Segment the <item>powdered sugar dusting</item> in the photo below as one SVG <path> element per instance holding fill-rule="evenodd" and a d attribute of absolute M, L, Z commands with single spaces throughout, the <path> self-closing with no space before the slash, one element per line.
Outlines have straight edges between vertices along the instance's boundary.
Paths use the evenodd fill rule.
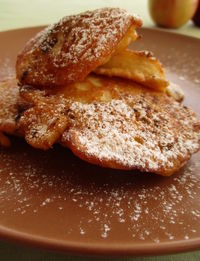
<path fill-rule="evenodd" d="M 9 57 L 4 57 L 6 58 L 0 58 L 0 81 L 1 81 L 8 78 L 13 76 L 15 72 L 12 61 Z"/>
<path fill-rule="evenodd" d="M 100 169 L 80 161 L 65 149 L 58 148 L 54 151 L 34 154 L 32 149 L 20 141 L 15 141 L 14 146 L 20 146 L 20 150 L 7 152 L 1 149 L 0 156 L 1 163 L 0 178 L 0 210 L 1 222 L 17 217 L 24 216 L 32 220 L 35 227 L 41 230 L 40 223 L 48 227 L 48 231 L 59 230 L 62 238 L 66 238 L 80 235 L 82 239 L 94 237 L 99 240 L 113 239 L 118 235 L 120 240 L 145 241 L 157 244 L 164 241 L 186 240 L 200 236 L 200 207 L 198 203 L 198 197 L 200 193 L 200 178 L 198 170 L 200 166 L 200 154 L 195 155 L 193 159 L 181 173 L 169 178 L 162 178 L 154 175 L 150 175 L 134 172 L 126 173 L 119 171 Z M 69 160 L 68 164 L 62 163 L 64 150 Z M 51 224 L 54 220 L 49 219 L 49 213 L 54 213 L 55 223 Z M 22 223 L 22 228 L 28 229 L 26 223 Z M 84 173 L 79 171 L 84 168 Z M 44 224 L 43 219 L 47 219 Z M 61 156 L 62 160 L 58 163 Z M 46 173 L 47 168 L 49 173 Z"/>
<path fill-rule="evenodd" d="M 57 23 L 48 27 L 28 42 L 17 63 L 17 67 L 18 77 L 21 82 L 26 84 L 43 86 L 62 86 L 70 82 L 75 82 L 83 79 L 98 66 L 104 62 L 115 49 L 131 26 L 140 27 L 142 23 L 138 17 L 128 14 L 125 10 L 117 8 L 103 8 L 92 11 L 88 11 L 77 15 L 67 16 L 62 19 Z"/>
<path fill-rule="evenodd" d="M 15 119 L 18 114 L 17 101 L 18 103 L 19 97 L 19 90 L 16 84 L 16 82 L 15 78 L 11 78 L 6 81 L 4 81 L 0 82 L 0 130 L 3 131 L 7 131 L 7 128 L 11 133 L 15 127 Z"/>
<path fill-rule="evenodd" d="M 63 145 L 70 148 L 75 151 L 76 155 L 92 163 L 96 163 L 105 167 L 128 169 L 138 169 L 142 171 L 153 172 L 164 175 L 168 175 L 178 170 L 190 157 L 194 152 L 198 151 L 200 144 L 200 121 L 192 110 L 175 101 L 164 93 L 153 92 L 136 85 L 130 85 L 124 81 L 116 80 L 110 80 L 102 76 L 98 81 L 102 81 L 102 89 L 92 85 L 90 86 L 88 81 L 82 83 L 85 89 L 80 89 L 79 86 L 70 85 L 65 88 L 58 93 L 45 95 L 42 91 L 25 89 L 21 92 L 25 97 L 29 96 L 29 102 L 32 103 L 32 96 L 35 97 L 33 102 L 35 105 L 30 109 L 26 111 L 20 121 L 25 131 L 25 139 L 33 146 L 45 149 L 49 147 L 58 141 Z"/>
<path fill-rule="evenodd" d="M 193 113 L 189 109 L 170 99 L 161 97 L 157 98 L 150 93 L 145 93 L 145 98 L 141 94 L 127 97 L 123 100 L 112 100 L 106 103 L 98 103 L 84 104 L 80 102 L 73 102 L 70 108 L 70 112 L 73 116 L 72 125 L 67 132 L 63 134 L 63 141 L 68 140 L 72 142 L 76 146 L 78 151 L 86 154 L 85 158 L 95 157 L 104 166 L 111 164 L 126 168 L 133 168 L 166 174 L 180 166 L 179 162 L 184 162 L 193 153 L 198 150 L 200 141 L 200 122 Z M 176 119 L 172 119 L 176 114 Z"/>
<path fill-rule="evenodd" d="M 122 242 L 142 242 L 145 241 L 158 244 L 165 241 L 188 240 L 200 237 L 200 208 L 199 201 L 200 189 L 199 176 L 200 162 L 200 153 L 196 154 L 183 170 L 174 176 L 166 178 L 134 172 L 113 171 L 92 166 L 77 159 L 66 149 L 56 148 L 45 153 L 33 150 L 21 141 L 15 141 L 12 148 L 8 150 L 0 149 L 0 209 L 1 225 L 12 228 L 14 223 L 17 230 L 33 233 L 30 227 L 34 226 L 34 232 L 47 237 L 54 237 L 60 233 L 60 238 L 72 240 L 79 235 L 84 239 L 91 239 L 108 241 L 117 238 Z M 44 226 L 49 233 L 43 231 Z M 23 216 L 26 222 L 22 219 Z"/>

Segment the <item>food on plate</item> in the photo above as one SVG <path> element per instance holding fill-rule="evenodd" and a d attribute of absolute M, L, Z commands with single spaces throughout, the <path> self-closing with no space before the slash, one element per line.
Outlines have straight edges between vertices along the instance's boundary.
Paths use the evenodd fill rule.
<path fill-rule="evenodd" d="M 21 115 L 25 114 L 26 116 L 31 114 L 33 110 L 31 108 L 34 103 L 36 104 L 40 102 L 42 97 L 40 94 L 46 91 L 38 91 L 35 96 L 34 89 L 30 86 L 21 87 L 20 96 L 19 93 L 19 86 L 17 86 L 17 81 L 15 77 L 0 82 L 0 105 L 2 109 L 0 113 L 0 145 L 5 146 L 10 146 L 10 142 L 8 137 L 4 134 L 10 134 L 14 135 L 23 136 L 25 131 L 23 125 L 23 120 L 20 120 L 21 124 L 18 123 Z M 57 99 L 64 90 L 66 88 L 65 92 L 72 96 L 77 92 L 76 99 L 79 95 L 82 100 L 90 97 L 91 101 L 101 96 L 101 100 L 106 98 L 110 94 L 98 88 L 103 88 L 102 84 L 101 77 L 89 75 L 83 82 L 78 82 L 75 84 L 71 84 L 70 87 L 66 87 L 61 89 L 61 92 L 53 92 L 54 96 L 52 100 L 48 95 L 48 99 L 44 100 L 45 106 L 45 110 L 50 111 L 50 106 L 52 109 L 52 118 L 54 118 L 56 111 L 55 102 L 56 104 L 55 97 Z M 34 146 L 42 149 L 46 149 L 50 147 L 55 143 L 61 132 L 65 129 L 66 125 L 66 118 L 62 117 L 59 122 L 58 126 L 54 126 L 55 131 L 52 137 L 47 141 L 45 146 L 41 139 L 37 139 L 37 143 L 31 144 Z M 176 85 L 171 85 L 166 88 L 166 93 L 170 96 L 172 96 L 175 100 L 179 101 L 183 99 L 183 93 L 181 89 Z M 34 125 L 34 120 L 31 120 L 29 128 L 32 128 Z M 89 86 L 94 93 L 83 92 L 88 90 Z M 29 135 L 25 135 L 27 139 L 30 144 L 32 143 L 30 140 Z M 45 120 L 45 112 L 43 109 L 44 118 Z M 78 93 L 77 90 L 82 91 Z M 110 81 L 107 79 L 107 83 Z M 46 93 L 50 93 L 48 90 Z M 86 95 L 86 98 L 82 97 Z M 26 110 L 29 108 L 30 106 L 30 110 Z M 51 130 L 51 136 L 52 134 L 52 128 Z M 116 88 L 113 89 L 116 91 Z M 48 108 L 47 103 L 49 106 Z"/>
<path fill-rule="evenodd" d="M 141 19 L 136 16 L 130 15 L 123 9 L 115 8 L 105 8 L 86 12 L 77 15 L 66 16 L 57 23 L 44 29 L 26 44 L 22 52 L 18 55 L 16 67 L 17 77 L 21 85 L 28 84 L 34 86 L 47 87 L 47 88 L 59 86 L 74 82 L 83 80 L 87 75 L 97 67 L 105 62 L 116 52 L 120 52 L 120 50 L 125 48 L 133 41 L 137 39 L 137 34 L 135 30 L 142 25 Z"/>
<path fill-rule="evenodd" d="M 176 172 L 190 158 L 191 154 L 197 151 L 200 145 L 200 121 L 191 110 L 177 102 L 172 97 L 168 97 L 166 93 L 151 90 L 128 80 L 93 75 L 87 77 L 84 81 L 66 86 L 56 91 L 47 89 L 41 90 L 29 87 L 21 87 L 20 93 L 26 100 L 34 106 L 27 110 L 19 120 L 25 132 L 25 140 L 34 147 L 44 149 L 48 149 L 52 146 L 54 142 L 59 142 L 63 145 L 70 148 L 77 156 L 91 163 L 106 167 L 121 169 L 138 169 L 142 171 L 152 172 L 166 176 Z"/>
<path fill-rule="evenodd" d="M 20 101 L 19 103 L 20 98 L 19 93 L 19 87 L 17 86 L 17 82 L 15 77 L 13 77 L 0 82 L 0 135 L 0 145 L 6 146 L 10 146 L 10 142 L 8 137 L 4 135 L 6 134 L 4 133 L 11 134 L 16 134 L 17 132 L 17 127 L 16 120 L 19 114 L 19 107 Z"/>
<path fill-rule="evenodd" d="M 5 146 L 7 137 L 2 133 L 21 134 L 32 147 L 45 150 L 49 149 L 56 143 L 69 148 L 78 157 L 90 163 L 110 168 L 130 170 L 134 169 L 168 176 L 179 170 L 200 147 L 200 121 L 192 110 L 181 104 L 184 95 L 179 87 L 170 83 L 166 79 L 164 69 L 160 62 L 149 51 L 135 51 L 128 49 L 128 45 L 137 39 L 136 29 L 141 26 L 142 22 L 137 16 L 128 15 L 126 11 L 116 8 L 104 8 L 64 18 L 58 23 L 48 27 L 38 34 L 26 44 L 24 50 L 18 55 L 16 66 L 18 85 L 17 87 L 15 78 L 0 85 L 0 91 L 4 92 L 4 87 L 8 85 L 7 92 L 2 98 L 4 109 L 10 116 L 13 129 L 0 128 L 0 142 Z M 10 89 L 15 91 L 12 101 L 8 102 L 10 95 Z M 5 125 L 6 120 L 3 113 L 0 120 Z"/>

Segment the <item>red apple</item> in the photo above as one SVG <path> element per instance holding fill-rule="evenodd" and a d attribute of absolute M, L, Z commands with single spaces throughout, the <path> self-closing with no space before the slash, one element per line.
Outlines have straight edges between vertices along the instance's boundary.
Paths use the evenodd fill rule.
<path fill-rule="evenodd" d="M 199 0 L 199 4 L 195 14 L 192 20 L 194 21 L 195 25 L 200 26 L 200 2 Z"/>
<path fill-rule="evenodd" d="M 199 0 L 149 0 L 149 8 L 150 14 L 152 18 L 157 25 L 169 28 L 176 28 L 180 27 L 186 23 L 186 22 L 192 18 L 197 8 Z"/>

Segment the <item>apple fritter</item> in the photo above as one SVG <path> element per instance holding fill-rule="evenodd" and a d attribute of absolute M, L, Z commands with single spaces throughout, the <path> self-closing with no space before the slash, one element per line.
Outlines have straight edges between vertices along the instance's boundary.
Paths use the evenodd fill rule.
<path fill-rule="evenodd" d="M 135 29 L 142 25 L 141 19 L 136 16 L 128 14 L 125 10 L 117 8 L 103 8 L 92 11 L 88 11 L 77 15 L 67 16 L 63 18 L 57 23 L 48 27 L 38 34 L 26 44 L 24 48 L 17 58 L 16 69 L 17 77 L 21 85 L 27 84 L 29 85 L 50 88 L 48 87 L 66 86 L 66 84 L 83 80 L 86 76 L 98 66 L 107 62 L 110 57 L 114 52 L 118 52 L 128 46 L 130 42 L 136 40 L 137 36 Z"/>
<path fill-rule="evenodd" d="M 146 86 L 160 91 L 164 91 L 168 85 L 168 81 L 166 80 L 164 70 L 160 62 L 147 51 L 132 51 L 127 49 L 130 43 L 136 40 L 138 36 L 136 29 L 142 25 L 141 19 L 136 16 L 130 15 L 124 10 L 117 8 L 104 8 L 62 18 L 58 23 L 48 27 L 38 34 L 26 44 L 24 49 L 17 57 L 16 69 L 17 75 L 20 85 L 26 84 L 39 88 L 46 88 L 66 86 L 68 84 L 82 81 L 91 72 L 111 76 L 116 76 L 132 80 Z"/>
<path fill-rule="evenodd" d="M 200 121 L 196 116 L 194 112 L 176 101 L 163 92 L 159 92 L 146 88 L 131 81 L 121 79 L 90 75 L 84 81 L 66 86 L 58 89 L 39 90 L 26 86 L 22 87 L 20 91 L 22 97 L 34 106 L 26 111 L 20 119 L 20 125 L 24 130 L 25 140 L 35 148 L 48 149 L 56 142 L 60 142 L 64 146 L 69 147 L 75 155 L 91 163 L 105 167 L 121 169 L 138 169 L 142 171 L 151 172 L 167 176 L 172 174 L 183 166 L 191 156 L 191 154 L 200 149 Z"/>

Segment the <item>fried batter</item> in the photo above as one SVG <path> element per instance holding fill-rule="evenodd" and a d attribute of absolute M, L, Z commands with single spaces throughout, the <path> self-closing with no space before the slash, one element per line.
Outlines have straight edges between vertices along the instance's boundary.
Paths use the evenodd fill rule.
<path fill-rule="evenodd" d="M 16 120 L 17 119 L 19 110 L 18 105 L 20 99 L 19 94 L 19 89 L 17 85 L 17 82 L 15 77 L 7 79 L 1 82 L 0 83 L 0 135 L 0 144 L 3 146 L 7 146 L 11 145 L 9 140 L 3 133 L 13 134 L 17 131 L 17 127 Z"/>
<path fill-rule="evenodd" d="M 137 36 L 135 29 L 143 24 L 141 19 L 135 16 L 128 14 L 125 10 L 117 8 L 105 8 L 65 17 L 55 24 L 48 27 L 38 34 L 26 44 L 24 49 L 18 56 L 16 66 L 17 77 L 21 85 L 27 84 L 29 85 L 50 88 L 48 87 L 66 86 L 66 84 L 83 80 L 87 75 L 97 67 L 105 63 L 115 51 L 118 52 L 128 46 L 130 42 L 135 40 Z"/>
<path fill-rule="evenodd" d="M 19 121 L 20 129 L 22 129 L 25 136 L 26 141 L 31 145 L 36 148 L 44 149 L 45 150 L 50 148 L 60 137 L 66 128 L 68 124 L 68 117 L 66 117 L 66 106 L 62 96 L 58 95 L 49 95 L 44 91 L 36 90 L 29 86 L 24 86 L 20 91 L 22 96 L 26 101 L 35 105 L 35 106 L 25 111 Z"/>
<path fill-rule="evenodd" d="M 91 163 L 106 167 L 121 169 L 138 169 L 142 171 L 152 172 L 166 176 L 172 174 L 183 166 L 191 156 L 191 154 L 199 150 L 200 144 L 200 121 L 191 110 L 177 102 L 173 98 L 168 97 L 166 93 L 154 91 L 127 80 L 92 75 L 87 77 L 84 81 L 66 86 L 62 88 L 50 90 L 39 90 L 28 87 L 21 88 L 20 93 L 28 102 L 33 104 L 33 107 L 27 110 L 21 118 L 20 123 L 25 133 L 25 138 L 29 144 L 37 148 L 46 149 L 50 148 L 55 142 L 59 142 L 64 146 L 69 147 L 75 155 Z"/>

